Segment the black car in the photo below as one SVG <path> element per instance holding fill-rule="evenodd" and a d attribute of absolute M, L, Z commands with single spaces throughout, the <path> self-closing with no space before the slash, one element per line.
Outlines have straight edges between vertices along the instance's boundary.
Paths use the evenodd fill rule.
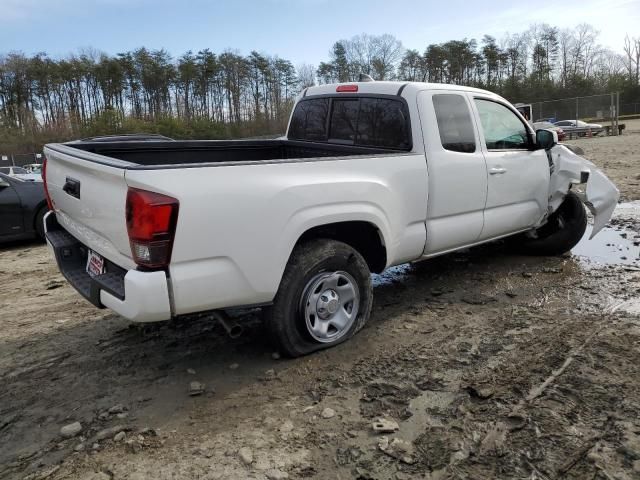
<path fill-rule="evenodd" d="M 37 237 L 44 240 L 43 217 L 48 210 L 43 183 L 25 181 L 0 173 L 0 241 L 16 240 Z"/>

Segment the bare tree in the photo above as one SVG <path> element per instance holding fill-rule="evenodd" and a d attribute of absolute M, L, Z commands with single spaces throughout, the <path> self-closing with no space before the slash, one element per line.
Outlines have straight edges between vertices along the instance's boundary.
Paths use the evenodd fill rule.
<path fill-rule="evenodd" d="M 296 70 L 297 74 L 298 84 L 301 89 L 307 88 L 316 84 L 316 69 L 312 64 L 302 63 L 297 66 Z"/>
<path fill-rule="evenodd" d="M 629 80 L 632 84 L 637 85 L 640 83 L 640 38 L 631 38 L 627 35 L 625 38 L 624 46 L 624 50 L 626 57 L 625 62 L 625 66 L 628 74 Z"/>

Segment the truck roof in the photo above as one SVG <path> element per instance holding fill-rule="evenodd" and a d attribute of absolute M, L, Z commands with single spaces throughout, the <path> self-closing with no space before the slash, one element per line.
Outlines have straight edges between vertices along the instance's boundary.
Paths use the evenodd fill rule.
<path fill-rule="evenodd" d="M 500 98 L 499 96 L 489 91 L 472 87 L 450 84 L 419 82 L 387 81 L 370 81 L 368 82 L 353 82 L 326 84 L 307 88 L 301 95 L 305 97 L 321 95 L 335 94 L 339 86 L 357 86 L 357 93 L 362 94 L 396 95 L 400 93 L 401 87 L 403 96 L 413 93 L 414 95 L 423 90 L 453 90 L 480 93 Z"/>

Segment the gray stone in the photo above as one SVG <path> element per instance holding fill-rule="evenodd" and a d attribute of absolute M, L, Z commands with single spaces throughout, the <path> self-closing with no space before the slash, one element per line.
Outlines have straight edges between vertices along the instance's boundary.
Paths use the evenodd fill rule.
<path fill-rule="evenodd" d="M 270 480 L 281 480 L 288 479 L 289 477 L 288 473 L 282 471 L 278 469 L 270 469 L 265 472 L 265 476 Z"/>
<path fill-rule="evenodd" d="M 278 360 L 282 357 L 281 356 L 278 352 L 274 352 L 274 354 L 273 352 L 271 356 L 273 360 Z"/>
<path fill-rule="evenodd" d="M 124 412 L 128 409 L 121 404 L 117 404 L 117 405 L 112 406 L 108 411 L 109 414 L 119 414 Z"/>
<path fill-rule="evenodd" d="M 96 434 L 95 439 L 99 441 L 109 438 L 113 438 L 117 434 L 128 429 L 123 425 L 115 425 L 115 426 L 104 429 L 100 431 Z"/>
<path fill-rule="evenodd" d="M 80 422 L 77 421 L 70 424 L 63 426 L 60 430 L 60 434 L 65 438 L 71 438 L 79 434 L 82 430 L 82 426 Z"/>
<path fill-rule="evenodd" d="M 282 433 L 287 433 L 291 432 L 294 428 L 294 424 L 289 420 L 287 420 L 279 427 L 279 431 Z"/>
<path fill-rule="evenodd" d="M 414 464 L 416 460 L 415 454 L 416 456 L 415 448 L 412 443 L 406 441 L 399 438 L 394 438 L 390 441 L 386 436 L 382 436 L 378 444 L 379 449 L 386 454 L 407 464 Z"/>
<path fill-rule="evenodd" d="M 336 412 L 331 408 L 327 407 L 322 411 L 321 416 L 326 419 L 329 419 L 335 416 Z"/>
<path fill-rule="evenodd" d="M 126 435 L 124 431 L 119 431 L 113 438 L 113 439 L 115 442 L 119 442 L 123 440 L 124 439 Z"/>
<path fill-rule="evenodd" d="M 86 447 L 84 443 L 80 443 L 74 447 L 74 451 L 79 452 L 84 451 Z"/>
<path fill-rule="evenodd" d="M 398 423 L 393 420 L 383 418 L 379 418 L 372 423 L 372 427 L 375 432 L 380 433 L 392 433 L 400 429 Z"/>
<path fill-rule="evenodd" d="M 142 446 L 138 441 L 134 440 L 127 440 L 125 443 L 127 447 L 130 452 L 135 454 L 139 453 L 142 449 Z"/>
<path fill-rule="evenodd" d="M 252 450 L 248 447 L 243 447 L 238 450 L 238 455 L 243 463 L 246 465 L 250 465 L 253 461 L 253 454 Z"/>
<path fill-rule="evenodd" d="M 189 394 L 190 396 L 194 396 L 201 395 L 205 390 L 205 384 L 202 383 L 197 381 L 191 381 L 189 385 Z"/>

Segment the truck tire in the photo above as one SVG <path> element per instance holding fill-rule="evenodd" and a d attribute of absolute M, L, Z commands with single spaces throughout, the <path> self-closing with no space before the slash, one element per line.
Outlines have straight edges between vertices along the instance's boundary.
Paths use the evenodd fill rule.
<path fill-rule="evenodd" d="M 525 253 L 533 255 L 544 255 L 549 256 L 562 254 L 571 250 L 583 237 L 587 226 L 587 217 L 585 209 L 580 199 L 573 193 L 569 192 L 560 206 L 549 218 L 547 223 L 536 230 L 533 234 L 529 233 L 519 236 L 519 241 L 518 249 Z"/>
<path fill-rule="evenodd" d="M 34 231 L 35 229 L 37 239 L 41 241 L 45 241 L 44 217 L 47 212 L 48 212 L 48 208 L 45 206 L 39 209 L 34 218 Z"/>
<path fill-rule="evenodd" d="M 364 326 L 371 313 L 373 294 L 370 271 L 362 255 L 345 243 L 329 239 L 316 239 L 296 246 L 285 269 L 280 285 L 272 306 L 265 309 L 265 325 L 281 353 L 294 357 L 305 355 L 321 349 L 332 347 L 349 339 Z"/>

